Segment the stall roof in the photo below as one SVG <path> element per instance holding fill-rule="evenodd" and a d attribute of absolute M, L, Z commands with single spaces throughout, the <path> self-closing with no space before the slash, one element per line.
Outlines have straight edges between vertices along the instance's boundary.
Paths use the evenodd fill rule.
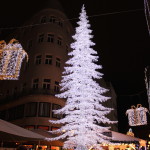
<path fill-rule="evenodd" d="M 111 131 L 112 135 L 112 140 L 115 141 L 126 141 L 124 142 L 131 141 L 137 141 L 138 142 L 142 140 L 142 139 L 131 136 L 117 132 L 113 131 Z"/>
<path fill-rule="evenodd" d="M 35 133 L 33 132 L 23 128 L 19 126 L 13 124 L 9 122 L 5 121 L 1 119 L 0 120 L 0 140 L 3 141 L 19 141 L 34 140 L 44 140 L 45 138 L 45 136 L 39 135 L 41 134 Z"/>

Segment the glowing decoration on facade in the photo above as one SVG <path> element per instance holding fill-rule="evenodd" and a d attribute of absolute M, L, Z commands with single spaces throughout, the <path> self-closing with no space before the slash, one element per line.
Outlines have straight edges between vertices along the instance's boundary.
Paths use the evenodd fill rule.
<path fill-rule="evenodd" d="M 0 80 L 17 80 L 19 76 L 21 66 L 22 62 L 26 55 L 28 61 L 28 56 L 26 52 L 23 49 L 21 45 L 16 39 L 12 39 L 7 45 L 5 41 L 0 41 Z"/>
<path fill-rule="evenodd" d="M 112 121 L 107 118 L 107 114 L 109 114 L 113 110 L 102 105 L 106 101 L 110 98 L 104 95 L 108 90 L 100 86 L 96 81 L 97 79 L 101 79 L 103 74 L 97 71 L 103 67 L 97 64 L 98 59 L 97 52 L 91 47 L 95 45 L 90 38 L 94 37 L 91 35 L 92 31 L 87 17 L 84 5 L 83 6 L 79 18 L 78 25 L 80 25 L 76 28 L 76 32 L 73 37 L 74 41 L 71 45 L 72 51 L 68 54 L 70 58 L 66 63 L 63 74 L 61 84 L 60 83 L 61 89 L 61 93 L 56 95 L 59 98 L 66 98 L 66 105 L 62 108 L 53 112 L 56 114 L 64 115 L 65 117 L 59 120 L 50 120 L 51 123 L 56 124 L 61 124 L 62 126 L 57 130 L 50 132 L 58 135 L 57 137 L 47 138 L 47 140 L 53 141 L 61 139 L 65 139 L 63 148 L 66 149 L 84 150 L 88 150 L 89 148 L 93 147 L 93 149 L 102 149 L 96 144 L 103 143 L 110 143 L 111 137 L 104 134 L 109 131 L 109 128 L 102 124 L 118 123 L 116 121 Z"/>
<path fill-rule="evenodd" d="M 145 82 L 147 93 L 148 100 L 149 106 L 149 111 L 150 109 L 150 90 L 149 86 L 150 84 L 149 71 L 149 67 L 146 67 L 144 72 L 145 74 Z"/>
<path fill-rule="evenodd" d="M 144 107 L 143 108 L 141 104 L 137 104 L 137 107 L 133 106 L 135 105 L 131 106 L 131 109 L 129 109 L 126 111 L 126 115 L 128 115 L 128 119 L 130 127 L 131 126 L 135 126 L 146 125 L 147 123 L 147 118 L 146 114 L 148 111 L 148 109 Z"/>
<path fill-rule="evenodd" d="M 148 0 L 144 0 L 144 5 L 145 15 L 147 23 L 149 33 L 150 35 L 150 1 Z"/>

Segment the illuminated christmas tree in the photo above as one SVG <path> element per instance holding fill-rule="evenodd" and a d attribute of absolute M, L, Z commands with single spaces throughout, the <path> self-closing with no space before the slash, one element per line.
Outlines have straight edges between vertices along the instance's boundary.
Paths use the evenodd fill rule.
<path fill-rule="evenodd" d="M 102 74 L 97 71 L 103 66 L 95 64 L 98 60 L 97 52 L 90 47 L 95 45 L 91 40 L 92 37 L 89 23 L 84 6 L 83 5 L 80 15 L 78 25 L 79 25 L 76 29 L 76 33 L 72 38 L 76 41 L 70 45 L 73 51 L 69 53 L 70 59 L 66 62 L 67 66 L 63 74 L 63 78 L 61 84 L 61 89 L 62 93 L 55 96 L 59 98 L 64 98 L 67 100 L 65 106 L 59 110 L 55 110 L 55 114 L 64 114 L 65 117 L 59 120 L 50 120 L 51 123 L 58 124 L 62 124 L 62 127 L 60 129 L 50 132 L 55 133 L 62 133 L 56 137 L 47 140 L 54 140 L 65 139 L 64 148 L 69 149 L 75 148 L 76 150 L 87 149 L 94 147 L 101 143 L 108 143 L 111 138 L 103 134 L 109 131 L 109 127 L 100 126 L 101 124 L 110 123 L 116 123 L 113 121 L 111 121 L 105 116 L 113 109 L 105 107 L 101 104 L 109 99 L 109 98 L 103 95 L 107 90 L 99 85 L 95 80 L 102 78 Z M 100 149 L 100 145 L 98 148 Z"/>

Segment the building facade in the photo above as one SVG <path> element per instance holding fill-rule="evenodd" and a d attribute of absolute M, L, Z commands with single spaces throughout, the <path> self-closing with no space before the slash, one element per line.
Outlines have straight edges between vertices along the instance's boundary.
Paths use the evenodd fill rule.
<path fill-rule="evenodd" d="M 68 52 L 71 51 L 70 47 L 70 43 L 72 43 L 72 36 L 74 32 L 73 28 L 66 16 L 60 8 L 53 7 L 44 9 L 36 14 L 29 20 L 24 24 L 24 27 L 17 30 L 12 34 L 10 35 L 9 39 L 16 38 L 21 44 L 28 54 L 29 56 L 29 60 L 26 64 L 25 60 L 22 65 L 19 80 L 0 81 L 1 86 L 0 89 L 0 118 L 6 120 L 30 130 L 34 131 L 38 131 L 38 133 L 44 134 L 45 131 L 54 130 L 60 127 L 58 125 L 54 125 L 49 122 L 50 119 L 59 119 L 63 116 L 54 114 L 52 110 L 59 109 L 65 105 L 65 100 L 56 98 L 54 95 L 58 93 L 60 88 L 59 84 L 61 80 L 62 73 L 65 63 L 68 58 Z M 109 107 L 114 108 L 114 111 L 108 116 L 112 120 L 117 120 L 117 112 L 116 95 L 114 90 L 111 84 L 107 84 L 103 81 L 104 86 L 110 89 L 107 95 L 113 98 L 105 104 Z M 57 149 L 59 150 L 62 143 L 57 142 L 52 144 L 48 143 L 45 144 L 51 146 L 51 149 Z M 118 131 L 117 123 L 111 126 L 111 130 Z"/>

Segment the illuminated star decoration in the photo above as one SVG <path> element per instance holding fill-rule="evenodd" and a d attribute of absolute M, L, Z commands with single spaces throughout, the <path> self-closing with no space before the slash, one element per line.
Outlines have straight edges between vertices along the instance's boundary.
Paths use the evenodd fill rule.
<path fill-rule="evenodd" d="M 0 80 L 18 80 L 18 79 L 20 72 L 21 65 L 24 58 L 25 58 L 26 56 L 28 61 L 28 56 L 26 52 L 23 49 L 21 45 L 16 39 L 12 39 L 7 45 L 5 41 L 0 41 Z"/>

